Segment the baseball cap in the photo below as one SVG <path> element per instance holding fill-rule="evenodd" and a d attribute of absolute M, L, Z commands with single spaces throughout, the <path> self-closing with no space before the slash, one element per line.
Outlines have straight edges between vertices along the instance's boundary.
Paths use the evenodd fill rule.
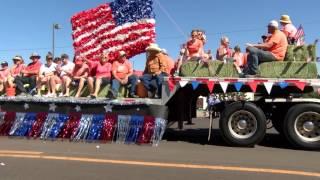
<path fill-rule="evenodd" d="M 279 28 L 277 27 L 279 27 L 279 23 L 275 20 L 273 20 L 269 22 L 268 26 L 273 27 Z"/>

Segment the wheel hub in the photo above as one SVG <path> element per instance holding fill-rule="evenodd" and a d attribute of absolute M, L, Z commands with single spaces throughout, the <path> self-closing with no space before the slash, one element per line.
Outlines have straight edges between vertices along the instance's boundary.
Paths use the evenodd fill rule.
<path fill-rule="evenodd" d="M 303 127 L 304 131 L 308 132 L 312 132 L 315 128 L 315 126 L 313 122 L 311 121 L 306 121 L 303 125 Z"/>
<path fill-rule="evenodd" d="M 237 125 L 240 130 L 243 130 L 247 128 L 247 124 L 248 124 L 246 120 L 239 120 L 237 124 Z"/>

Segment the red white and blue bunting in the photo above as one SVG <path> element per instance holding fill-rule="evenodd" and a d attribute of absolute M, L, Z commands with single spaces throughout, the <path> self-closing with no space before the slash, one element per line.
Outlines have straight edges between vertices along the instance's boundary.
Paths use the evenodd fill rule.
<path fill-rule="evenodd" d="M 32 113 L 0 112 L 0 135 L 5 136 L 13 136 L 35 138 L 39 138 L 43 140 L 53 140 L 58 138 L 69 139 L 72 141 L 94 141 L 115 142 L 121 144 L 151 144 L 154 146 L 158 146 L 163 136 L 166 127 L 167 121 L 161 118 L 156 118 L 151 116 L 129 115 L 119 115 L 110 113 L 102 114 L 90 114 L 72 113 L 68 114 L 48 113 Z"/>
<path fill-rule="evenodd" d="M 226 93 L 231 84 L 235 88 L 238 93 L 242 90 L 242 87 L 246 85 L 250 87 L 251 91 L 255 93 L 257 91 L 257 87 L 260 85 L 264 86 L 267 92 L 270 94 L 274 86 L 279 86 L 282 90 L 290 86 L 298 87 L 297 88 L 303 92 L 306 86 L 319 86 L 319 82 L 315 82 L 314 80 L 304 79 L 268 79 L 264 78 L 252 79 L 231 78 L 227 79 L 221 78 L 194 78 L 171 77 L 167 78 L 168 86 L 170 92 L 178 88 L 184 88 L 187 84 L 191 84 L 194 91 L 198 88 L 201 83 L 207 85 L 209 92 L 213 92 L 215 88 L 216 88 L 218 84 L 225 94 Z"/>

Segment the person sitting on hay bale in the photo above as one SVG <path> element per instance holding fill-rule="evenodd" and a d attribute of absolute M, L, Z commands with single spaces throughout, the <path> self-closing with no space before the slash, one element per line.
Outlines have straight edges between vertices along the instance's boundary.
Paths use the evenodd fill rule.
<path fill-rule="evenodd" d="M 78 87 L 75 96 L 77 98 L 81 96 L 81 92 L 83 88 L 89 74 L 89 66 L 83 61 L 85 61 L 84 58 L 79 57 L 75 57 L 75 62 L 74 60 L 75 66 L 72 75 L 72 80 L 71 84 Z M 70 87 L 65 87 L 68 88 Z"/>
<path fill-rule="evenodd" d="M 0 77 L 0 93 L 4 93 L 3 92 L 5 88 L 5 84 L 7 83 L 7 79 L 8 79 L 10 73 L 10 69 L 8 67 L 8 62 L 4 61 L 1 62 Z"/>
<path fill-rule="evenodd" d="M 40 68 L 40 70 L 37 79 L 37 94 L 36 96 L 40 97 L 41 95 L 41 88 L 44 83 L 47 87 L 47 94 L 44 96 L 49 96 L 51 93 L 50 84 L 50 80 L 53 76 L 54 78 L 54 74 L 56 71 L 56 66 L 58 66 L 54 63 L 53 62 L 53 57 L 51 53 L 49 52 L 46 56 L 46 64 L 43 64 Z"/>
<path fill-rule="evenodd" d="M 68 88 L 71 82 L 72 73 L 75 66 L 75 64 L 74 63 L 69 61 L 69 56 L 66 54 L 62 54 L 61 57 L 62 62 L 61 66 L 57 66 L 56 71 L 56 75 L 50 79 L 50 86 L 52 93 L 50 96 L 55 97 L 56 95 L 56 85 L 61 83 L 62 85 L 62 91 L 61 96 L 68 97 L 70 96 L 70 89 Z"/>
<path fill-rule="evenodd" d="M 229 44 L 230 42 L 228 37 L 224 36 L 222 36 L 220 41 L 220 45 L 216 52 L 216 59 L 224 62 L 225 63 L 231 59 L 233 53 L 231 48 L 229 48 Z"/>
<path fill-rule="evenodd" d="M 92 73 L 88 78 L 88 87 L 90 92 L 90 96 L 89 97 L 93 98 L 93 99 L 98 97 L 98 94 L 102 85 L 107 85 L 111 83 L 111 77 L 112 65 L 109 61 L 108 53 L 109 52 L 105 51 L 101 54 L 100 61 L 94 61 L 87 59 L 85 59 L 91 70 L 91 74 Z"/>
<path fill-rule="evenodd" d="M 295 36 L 297 32 L 297 28 L 293 25 L 291 20 L 290 17 L 291 16 L 286 15 L 282 15 L 280 21 L 280 23 L 282 27 L 281 26 L 281 31 L 285 34 L 288 40 L 289 45 L 290 44 L 294 44 L 296 40 L 295 37 Z"/>
<path fill-rule="evenodd" d="M 277 21 L 273 20 L 268 24 L 268 32 L 270 35 L 267 39 L 265 43 L 259 44 L 253 44 L 247 43 L 248 61 L 248 65 L 243 74 L 240 74 L 241 77 L 254 77 L 257 75 L 258 71 L 258 65 L 263 62 L 278 61 L 282 61 L 284 60 L 288 45 L 287 39 L 284 33 L 279 30 L 278 26 L 279 26 Z"/>
<path fill-rule="evenodd" d="M 177 71 L 176 69 L 175 75 L 179 75 L 180 70 L 182 63 L 183 63 L 188 60 L 192 59 L 193 60 L 198 60 L 203 58 L 204 52 L 203 47 L 206 40 L 205 36 L 203 31 L 200 32 L 199 30 L 192 30 L 191 32 L 191 36 L 190 40 L 188 40 L 186 44 L 183 44 L 181 49 L 180 52 L 180 56 L 178 60 L 177 67 Z"/>
<path fill-rule="evenodd" d="M 167 63 L 168 61 L 166 56 L 161 53 L 162 49 L 156 44 L 151 44 L 150 46 L 146 48 L 147 54 L 147 59 L 145 68 L 143 76 L 140 79 L 148 91 L 148 96 L 151 98 L 155 97 L 156 98 L 160 98 L 161 96 L 161 90 L 163 79 L 163 77 L 167 76 Z"/>
<path fill-rule="evenodd" d="M 126 58 L 126 53 L 123 51 L 119 51 L 119 56 L 116 61 L 113 62 L 112 69 L 112 74 L 113 78 L 112 83 L 112 94 L 113 98 L 117 98 L 120 85 L 125 86 L 129 86 L 130 84 L 129 97 L 134 98 L 139 98 L 136 94 L 136 87 L 138 79 L 138 77 L 137 76 L 133 74 L 133 67 L 130 61 Z"/>
<path fill-rule="evenodd" d="M 16 76 L 14 82 L 16 84 L 16 88 L 20 91 L 20 96 L 26 96 L 28 95 L 28 91 L 27 90 L 24 86 L 24 84 L 29 84 L 29 93 L 31 93 L 32 94 L 35 89 L 36 85 L 36 79 L 39 72 L 41 66 L 40 55 L 39 55 L 36 53 L 31 53 L 33 54 L 29 57 L 32 61 L 32 62 L 28 64 L 28 66 L 21 70 L 21 76 Z"/>
<path fill-rule="evenodd" d="M 242 53 L 240 48 L 241 47 L 237 45 L 238 46 L 235 46 L 233 55 L 232 56 L 233 60 L 234 58 L 234 65 L 236 68 L 238 72 L 238 73 L 242 73 L 242 71 L 245 67 L 247 63 L 247 55 L 246 53 Z"/>

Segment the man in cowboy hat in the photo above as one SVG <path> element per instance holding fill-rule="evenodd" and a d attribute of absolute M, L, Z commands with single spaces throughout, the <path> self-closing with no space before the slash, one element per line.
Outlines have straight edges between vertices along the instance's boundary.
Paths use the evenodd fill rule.
<path fill-rule="evenodd" d="M 242 76 L 244 75 L 248 77 L 257 75 L 258 69 L 258 65 L 263 62 L 276 61 L 282 61 L 284 60 L 288 44 L 285 34 L 278 29 L 278 22 L 274 20 L 272 20 L 268 25 L 268 32 L 270 35 L 267 39 L 265 43 L 259 44 L 253 44 L 247 43 L 248 59 L 247 57 L 248 63 L 248 67 L 244 70 L 244 74 L 239 74 Z"/>
<path fill-rule="evenodd" d="M 33 62 L 29 63 L 25 69 L 21 70 L 22 76 L 17 76 L 14 81 L 18 90 L 20 91 L 20 95 L 22 96 L 26 96 L 27 95 L 27 91 L 25 87 L 24 88 L 24 84 L 29 84 L 29 87 L 30 93 L 34 93 L 32 91 L 34 91 L 36 86 L 36 78 L 39 72 L 41 66 L 40 55 L 36 53 L 32 53 L 30 57 L 30 58 L 32 61 Z"/>
<path fill-rule="evenodd" d="M 146 65 L 144 72 L 144 74 L 140 79 L 148 91 L 148 93 L 151 97 L 156 91 L 155 97 L 160 99 L 161 95 L 161 88 L 164 76 L 167 76 L 167 63 L 168 61 L 166 56 L 162 53 L 162 49 L 156 44 L 150 44 L 150 46 L 146 48 L 147 54 L 148 54 L 147 58 Z"/>
<path fill-rule="evenodd" d="M 117 97 L 120 86 L 121 85 L 122 85 L 126 86 L 131 85 L 129 93 L 129 97 L 135 98 L 139 98 L 138 97 L 136 94 L 136 87 L 138 78 L 133 73 L 133 67 L 130 61 L 127 59 L 126 54 L 124 51 L 120 51 L 119 54 L 119 58 L 115 61 L 113 62 L 112 69 L 112 74 L 113 78 L 112 83 L 112 92 L 115 99 Z"/>
<path fill-rule="evenodd" d="M 289 44 L 293 44 L 295 40 L 295 36 L 297 31 L 297 28 L 293 25 L 289 15 L 282 15 L 280 21 L 281 26 L 282 26 L 281 30 L 286 36 L 288 40 Z"/>

